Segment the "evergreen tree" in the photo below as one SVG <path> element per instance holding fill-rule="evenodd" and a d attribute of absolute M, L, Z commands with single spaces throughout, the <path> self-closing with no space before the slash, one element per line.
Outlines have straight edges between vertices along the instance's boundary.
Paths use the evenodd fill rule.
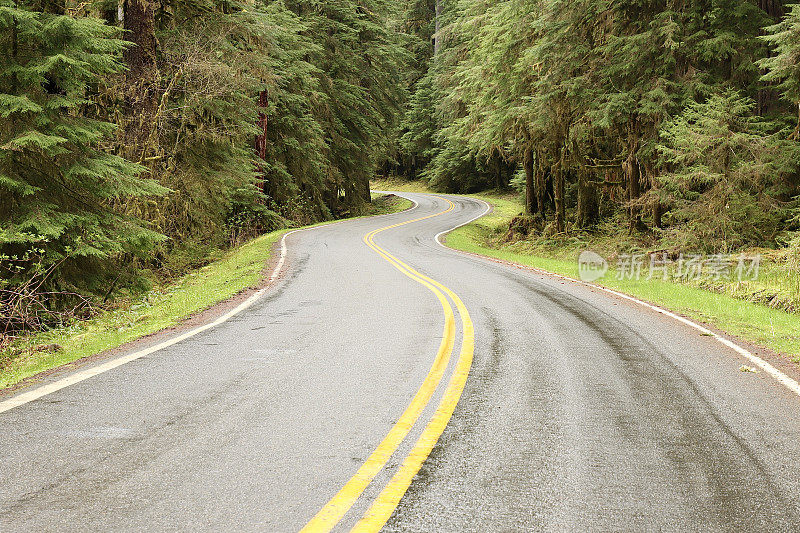
<path fill-rule="evenodd" d="M 338 215 L 369 201 L 369 181 L 389 151 L 388 141 L 394 138 L 405 96 L 403 72 L 408 56 L 401 39 L 389 31 L 387 21 L 393 10 L 393 3 L 385 0 L 332 0 L 321 2 L 314 0 L 293 0 L 285 2 L 287 6 L 302 19 L 307 29 L 305 33 L 313 42 L 321 46 L 321 52 L 312 62 L 318 70 L 320 88 L 327 100 L 318 107 L 317 119 L 326 134 L 329 166 L 327 170 L 326 202 Z"/>
<path fill-rule="evenodd" d="M 51 286 L 92 289 L 100 274 L 99 265 L 128 252 L 141 253 L 160 239 L 159 235 L 148 229 L 142 221 L 123 213 L 118 205 L 130 199 L 162 195 L 166 189 L 141 176 L 142 168 L 104 150 L 116 127 L 98 118 L 95 91 L 102 80 L 121 71 L 119 59 L 124 48 L 116 30 L 106 26 L 99 19 L 62 15 L 57 8 L 47 12 L 33 10 L 35 6 L 3 0 L 0 4 L 0 48 L 9 52 L 0 55 L 0 235 L 0 255 L 17 259 L 15 273 L 7 282 L 19 283 L 37 267 L 49 271 L 58 266 L 50 278 Z"/>
<path fill-rule="evenodd" d="M 540 176 L 549 176 L 554 206 L 555 232 L 562 233 L 566 231 L 566 183 L 573 167 L 584 165 L 582 160 L 586 155 L 574 149 L 576 137 L 575 125 L 588 123 L 587 115 L 592 109 L 586 105 L 599 97 L 596 79 L 591 78 L 596 72 L 599 52 L 595 43 L 595 21 L 604 19 L 603 6 L 591 0 L 580 2 L 546 2 L 536 23 L 540 34 L 529 50 L 530 57 L 541 69 L 531 101 L 533 121 L 538 145 L 535 173 Z M 542 198 L 546 192 L 542 191 L 538 193 Z M 541 182 L 541 188 L 549 186 Z M 588 208 L 585 199 L 582 205 Z"/>
<path fill-rule="evenodd" d="M 642 189 L 652 177 L 652 148 L 657 138 L 659 123 L 678 109 L 685 94 L 693 91 L 691 79 L 676 84 L 675 79 L 681 75 L 680 42 L 686 38 L 685 14 L 674 9 L 672 3 L 657 0 L 648 2 L 626 1 L 618 3 L 606 13 L 608 23 L 599 46 L 602 62 L 596 73 L 599 88 L 596 104 L 591 112 L 594 123 L 619 141 L 612 157 L 620 161 L 626 192 L 631 230 L 642 226 L 639 199 Z"/>
<path fill-rule="evenodd" d="M 403 133 L 399 141 L 405 157 L 407 161 L 404 167 L 408 173 L 408 177 L 413 178 L 430 162 L 434 155 L 434 136 L 437 130 L 433 109 L 433 100 L 434 96 L 433 81 L 431 74 L 426 74 L 417 84 L 401 126 Z"/>
<path fill-rule="evenodd" d="M 659 177 L 669 195 L 674 223 L 671 233 L 680 249 L 693 249 L 714 252 L 729 252 L 747 244 L 774 243 L 782 223 L 788 216 L 787 204 L 778 201 L 775 194 L 776 175 L 796 173 L 799 152 L 796 145 L 782 142 L 778 136 L 768 134 L 768 125 L 754 115 L 755 102 L 729 89 L 702 102 L 689 104 L 682 114 L 664 125 L 658 149 L 671 171 Z"/>
<path fill-rule="evenodd" d="M 411 179 L 416 178 L 433 156 L 433 136 L 437 129 L 434 117 L 433 80 L 429 71 L 433 54 L 433 38 L 435 30 L 435 0 L 411 0 L 406 5 L 401 24 L 402 31 L 408 36 L 406 47 L 413 56 L 406 78 L 410 96 L 398 130 L 396 165 L 390 170 Z"/>
<path fill-rule="evenodd" d="M 470 53 L 474 34 L 483 24 L 488 3 L 481 0 L 457 1 L 443 1 L 439 3 L 438 30 L 439 46 L 433 57 L 429 74 L 432 82 L 431 98 L 434 122 L 438 129 L 431 138 L 432 158 L 420 176 L 427 180 L 433 189 L 451 192 L 462 191 L 473 191 L 488 187 L 507 184 L 508 177 L 497 155 L 481 160 L 469 141 L 469 137 L 461 133 L 465 124 L 469 119 L 469 104 L 473 97 L 466 88 L 465 80 L 471 75 L 475 65 Z"/>
<path fill-rule="evenodd" d="M 411 52 L 413 59 L 408 68 L 408 79 L 410 86 L 414 87 L 419 80 L 424 77 L 429 69 L 434 50 L 433 46 L 435 29 L 436 5 L 435 0 L 409 0 L 405 5 L 400 26 L 400 30 L 409 37 L 406 47 Z"/>
<path fill-rule="evenodd" d="M 271 79 L 265 91 L 268 104 L 265 110 L 266 131 L 263 161 L 259 163 L 264 181 L 263 186 L 270 207 L 284 216 L 303 224 L 332 217 L 325 198 L 328 163 L 328 148 L 323 128 L 316 116 L 318 109 L 328 104 L 328 96 L 321 91 L 319 80 L 322 74 L 312 62 L 323 51 L 304 34 L 309 30 L 297 15 L 288 10 L 282 3 L 274 3 L 266 7 L 268 53 Z"/>
<path fill-rule="evenodd" d="M 777 83 L 777 88 L 781 93 L 782 97 L 797 107 L 798 115 L 797 123 L 792 137 L 797 140 L 800 135 L 800 5 L 792 5 L 783 21 L 779 23 L 766 28 L 767 34 L 764 39 L 775 50 L 775 55 L 761 60 L 759 65 L 767 71 L 763 77 L 764 81 Z"/>
<path fill-rule="evenodd" d="M 129 71 L 140 70 L 141 76 L 118 78 L 118 88 L 111 101 L 122 115 L 123 133 L 118 140 L 117 149 L 120 154 L 147 167 L 151 175 L 174 192 L 157 202 L 128 204 L 129 212 L 151 221 L 169 239 L 156 258 L 186 257 L 189 264 L 202 260 L 207 250 L 226 245 L 232 231 L 238 234 L 246 224 L 258 229 L 270 229 L 279 223 L 269 210 L 261 192 L 253 141 L 257 133 L 258 95 L 271 80 L 268 52 L 271 29 L 267 16 L 258 9 L 239 2 L 208 0 L 201 2 L 167 2 L 160 4 L 153 14 L 155 36 L 128 34 L 134 42 L 143 41 L 156 48 L 154 52 L 127 55 Z M 149 33 L 150 23 L 135 25 L 145 34 Z M 154 266 L 172 268 L 168 263 L 157 260 Z M 180 270 L 186 266 L 182 260 L 174 265 Z M 128 1 L 124 6 L 133 9 L 134 4 Z M 141 16 L 149 16 L 147 7 Z"/>

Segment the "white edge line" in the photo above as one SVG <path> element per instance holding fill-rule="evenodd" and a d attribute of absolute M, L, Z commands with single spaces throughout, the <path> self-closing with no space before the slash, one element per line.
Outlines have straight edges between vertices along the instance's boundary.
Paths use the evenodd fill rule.
<path fill-rule="evenodd" d="M 452 232 L 473 222 L 485 216 L 491 211 L 492 207 L 486 202 L 476 199 L 472 199 L 477 201 L 486 205 L 486 209 L 482 213 L 475 217 L 455 227 L 441 232 L 434 237 L 435 241 L 441 246 L 450 250 L 453 250 L 442 243 L 441 238 L 447 234 Z"/>
<path fill-rule="evenodd" d="M 626 294 L 602 286 L 534 267 L 519 265 L 520 267 L 553 277 L 566 280 L 597 289 L 641 305 L 680 322 L 701 332 L 705 335 L 712 337 L 724 345 L 735 351 L 750 361 L 794 393 L 800 396 L 800 384 L 769 363 L 738 344 L 695 322 L 663 308 L 646 302 Z M 487 208 L 482 214 L 463 224 L 451 230 L 447 230 L 436 235 L 435 239 L 438 244 L 448 249 L 483 259 L 492 259 L 487 256 L 453 249 L 448 247 L 441 242 L 441 237 L 446 234 L 472 222 L 484 216 L 491 210 L 491 206 L 486 202 L 475 198 L 470 199 L 486 204 Z M 506 264 L 517 265 L 513 262 L 500 260 Z"/>
<path fill-rule="evenodd" d="M 284 266 L 287 254 L 286 238 L 293 234 L 331 226 L 340 223 L 352 221 L 358 219 L 346 219 L 332 223 L 308 228 L 297 229 L 286 233 L 281 238 L 281 247 L 279 260 L 269 277 L 266 286 L 260 289 L 235 308 L 207 324 L 198 327 L 180 335 L 143 350 L 122 356 L 93 367 L 80 371 L 53 382 L 22 393 L 0 402 L 0 413 L 10 410 L 123 365 L 174 345 L 224 323 L 253 305 L 271 288 Z M 374 216 L 367 218 L 374 219 L 410 212 L 418 208 L 419 203 L 409 198 L 414 205 L 410 208 L 401 212 Z"/>

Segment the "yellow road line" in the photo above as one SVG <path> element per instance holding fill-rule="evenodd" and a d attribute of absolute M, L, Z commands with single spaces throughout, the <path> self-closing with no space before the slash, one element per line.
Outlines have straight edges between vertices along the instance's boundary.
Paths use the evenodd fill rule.
<path fill-rule="evenodd" d="M 387 435 L 357 472 L 345 485 L 315 516 L 301 531 L 305 532 L 330 531 L 341 519 L 360 496 L 408 434 L 429 402 L 447 367 L 452 353 L 455 339 L 455 323 L 453 309 L 444 294 L 436 287 L 437 283 L 413 270 L 374 243 L 374 236 L 387 230 L 445 214 L 454 210 L 454 205 L 450 201 L 448 209 L 438 213 L 378 229 L 364 236 L 364 242 L 386 260 L 407 276 L 432 291 L 441 303 L 445 316 L 445 324 L 441 342 L 436 357 L 428 374 L 409 405 Z"/>
<path fill-rule="evenodd" d="M 435 413 L 411 451 L 390 481 L 351 532 L 377 532 L 383 527 L 394 511 L 417 473 L 437 442 L 451 418 L 465 386 L 472 363 L 474 352 L 474 326 L 465 305 L 455 293 L 443 285 L 400 262 L 413 273 L 428 281 L 444 291 L 455 303 L 462 321 L 462 345 L 460 355 L 453 375 Z"/>

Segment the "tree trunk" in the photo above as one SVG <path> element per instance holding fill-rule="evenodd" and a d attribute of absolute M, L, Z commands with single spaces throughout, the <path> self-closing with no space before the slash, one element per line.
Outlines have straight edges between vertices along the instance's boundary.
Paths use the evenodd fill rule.
<path fill-rule="evenodd" d="M 653 226 L 656 228 L 662 228 L 662 218 L 664 210 L 663 206 L 660 202 L 656 202 L 653 206 Z"/>
<path fill-rule="evenodd" d="M 536 155 L 536 159 L 534 169 L 535 193 L 537 208 L 536 210 L 541 218 L 545 219 L 546 211 L 545 198 L 546 192 L 546 188 L 544 170 L 541 154 L 537 150 Z"/>
<path fill-rule="evenodd" d="M 632 232 L 641 226 L 639 208 L 631 204 L 640 197 L 640 171 L 638 162 L 634 154 L 631 152 L 623 166 L 626 176 L 627 189 L 628 189 L 627 199 L 629 203 L 629 230 Z"/>
<path fill-rule="evenodd" d="M 532 149 L 527 149 L 524 158 L 524 168 L 526 177 L 525 196 L 525 214 L 528 216 L 533 216 L 537 211 L 537 200 L 536 189 L 534 181 L 534 169 L 535 163 L 534 154 Z"/>
<path fill-rule="evenodd" d="M 504 189 L 507 185 L 506 181 L 504 178 L 503 171 L 504 167 L 503 160 L 499 156 L 494 159 L 495 173 L 494 172 L 495 183 L 495 187 L 498 191 Z"/>
<path fill-rule="evenodd" d="M 565 177 L 565 173 L 563 168 L 560 164 L 557 174 L 556 172 L 554 191 L 555 195 L 556 221 L 556 231 L 559 233 L 565 233 L 565 203 L 564 199 Z"/>
<path fill-rule="evenodd" d="M 440 29 L 441 31 L 441 21 L 443 10 L 442 4 L 443 0 L 435 0 L 435 23 L 434 46 L 434 57 L 437 57 L 439 53 L 441 44 Z"/>
<path fill-rule="evenodd" d="M 156 79 L 157 75 L 156 64 L 156 56 L 157 42 L 155 34 L 154 4 L 149 0 L 125 0 L 123 21 L 126 32 L 125 37 L 133 44 L 126 49 L 123 55 L 128 69 L 126 76 L 126 108 L 127 121 L 124 128 L 125 142 L 129 159 L 140 160 L 144 158 L 148 150 L 147 145 L 156 126 L 154 122 L 158 100 Z"/>
<path fill-rule="evenodd" d="M 596 187 L 589 181 L 589 175 L 587 170 L 584 166 L 580 165 L 578 169 L 577 184 L 578 182 L 578 200 L 577 209 L 576 226 L 580 228 L 586 228 L 595 224 L 599 218 L 599 205 Z"/>
<path fill-rule="evenodd" d="M 627 199 L 629 203 L 629 231 L 633 232 L 642 226 L 640 215 L 639 208 L 632 204 L 640 197 L 640 180 L 641 174 L 638 160 L 636 154 L 638 143 L 638 136 L 632 131 L 629 135 L 628 155 L 627 159 L 623 164 L 623 170 L 626 176 L 627 194 Z M 630 129 L 635 130 L 635 125 Z"/>
<path fill-rule="evenodd" d="M 266 109 L 269 103 L 267 90 L 263 90 L 259 95 L 258 105 L 261 110 L 258 115 L 257 126 L 260 132 L 255 135 L 254 144 L 254 148 L 260 160 L 266 161 L 267 151 L 267 136 L 268 118 L 266 113 Z M 257 171 L 260 177 L 262 193 L 266 194 L 266 179 L 264 175 L 264 170 L 262 165 L 258 162 L 257 167 Z"/>
<path fill-rule="evenodd" d="M 268 119 L 265 111 L 263 111 L 259 111 L 257 125 L 260 133 L 255 136 L 254 147 L 260 159 L 266 160 L 267 144 L 267 133 Z M 266 110 L 269 102 L 266 89 L 259 94 L 258 107 L 262 110 Z"/>
<path fill-rule="evenodd" d="M 758 4 L 760 9 L 767 13 L 776 23 L 784 16 L 783 1 L 781 0 L 758 0 Z"/>
<path fill-rule="evenodd" d="M 797 102 L 798 114 L 798 119 L 796 127 L 793 135 L 793 139 L 796 140 L 800 137 L 800 101 Z"/>
<path fill-rule="evenodd" d="M 372 200 L 369 180 L 366 180 L 362 185 L 362 191 L 361 189 L 362 199 L 367 203 L 371 203 Z"/>
<path fill-rule="evenodd" d="M 156 53 L 157 43 L 155 32 L 154 4 L 149 0 L 125 0 L 124 7 L 124 27 L 127 39 L 134 44 L 124 51 L 124 59 L 128 69 L 127 80 L 138 80 L 145 76 L 150 75 L 154 69 L 156 62 Z"/>
<path fill-rule="evenodd" d="M 564 199 L 565 179 L 565 168 L 564 151 L 560 148 L 558 152 L 557 161 L 553 168 L 554 188 L 555 220 L 557 233 L 565 233 L 565 203 Z"/>
<path fill-rule="evenodd" d="M 652 210 L 653 228 L 662 228 L 662 216 L 664 212 L 664 207 L 656 196 L 656 200 L 652 206 Z M 656 173 L 652 165 L 648 165 L 646 168 L 646 173 L 647 173 L 651 190 L 655 191 L 659 189 L 659 184 L 656 178 Z"/>

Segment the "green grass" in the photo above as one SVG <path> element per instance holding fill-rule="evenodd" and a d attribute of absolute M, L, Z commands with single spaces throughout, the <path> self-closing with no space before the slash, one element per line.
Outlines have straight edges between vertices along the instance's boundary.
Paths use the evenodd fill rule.
<path fill-rule="evenodd" d="M 410 181 L 401 179 L 379 179 L 370 181 L 371 189 L 375 190 L 407 192 L 430 193 L 432 192 L 424 182 L 418 180 L 414 181 Z"/>
<path fill-rule="evenodd" d="M 30 376 L 110 349 L 178 324 L 183 320 L 258 284 L 275 244 L 288 230 L 281 230 L 264 235 L 230 251 L 221 258 L 202 268 L 185 275 L 176 282 L 155 288 L 139 298 L 117 302 L 115 308 L 101 313 L 91 319 L 23 339 L 8 348 L 4 364 L 0 372 L 0 388 L 8 387 Z M 408 209 L 414 204 L 402 198 L 378 195 L 364 216 L 387 214 Z M 56 352 L 35 351 L 34 346 L 58 345 L 62 348 Z"/>
<path fill-rule="evenodd" d="M 372 202 L 363 216 L 372 216 L 396 213 L 409 209 L 415 205 L 410 200 L 392 195 L 386 195 L 378 193 L 372 193 Z"/>
<path fill-rule="evenodd" d="M 599 284 L 669 309 L 775 351 L 789 355 L 795 363 L 800 363 L 800 317 L 796 314 L 722 293 L 670 281 L 617 279 L 616 271 L 612 268 Z M 582 248 L 594 248 L 593 244 L 598 244 L 602 255 L 603 243 L 587 239 L 568 241 L 554 241 L 544 244 L 532 245 L 525 241 L 509 243 L 503 241 L 502 236 L 506 233 L 510 220 L 521 213 L 523 205 L 515 195 L 490 193 L 470 196 L 484 200 L 494 207 L 491 214 L 449 234 L 446 243 L 453 248 L 541 269 L 578 279 L 577 256 Z M 786 276 L 780 274 L 780 266 L 767 263 L 758 282 L 772 290 L 776 289 L 770 283 L 786 283 Z M 420 183 L 414 183 L 411 191 L 405 187 L 405 181 L 373 182 L 373 188 L 381 187 L 386 190 L 406 190 L 419 193 Z"/>

